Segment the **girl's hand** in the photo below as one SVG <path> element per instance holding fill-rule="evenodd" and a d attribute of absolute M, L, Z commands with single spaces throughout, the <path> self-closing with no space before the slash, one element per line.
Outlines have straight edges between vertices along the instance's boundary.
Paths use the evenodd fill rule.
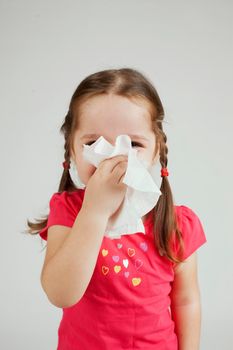
<path fill-rule="evenodd" d="M 128 158 L 126 155 L 119 155 L 111 158 L 106 159 L 101 162 L 98 167 L 94 173 L 90 178 L 86 186 L 85 193 L 83 201 L 83 207 L 87 208 L 92 211 L 96 213 L 100 213 L 108 218 L 119 208 L 124 198 L 127 189 L 127 185 L 122 182 L 122 179 L 124 176 L 127 168 Z"/>

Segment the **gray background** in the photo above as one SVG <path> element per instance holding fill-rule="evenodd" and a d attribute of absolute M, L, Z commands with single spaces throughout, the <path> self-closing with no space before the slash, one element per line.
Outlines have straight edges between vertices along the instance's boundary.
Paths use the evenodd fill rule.
<path fill-rule="evenodd" d="M 31 236 L 20 233 L 26 228 L 26 221 L 47 213 L 49 197 L 57 190 L 62 171 L 63 151 L 63 139 L 59 132 L 59 128 L 67 111 L 70 98 L 79 82 L 88 75 L 98 70 L 128 66 L 139 70 L 151 79 L 157 89 L 163 103 L 166 115 L 164 129 L 168 137 L 168 160 L 169 178 L 173 191 L 176 204 L 188 205 L 198 214 L 203 224 L 208 242 L 198 250 L 199 276 L 202 298 L 202 321 L 201 350 L 233 350 L 233 312 L 232 203 L 232 84 L 232 55 L 232 16 L 233 6 L 231 1 L 80 1 L 8 1 L 0 1 L 1 63 L 0 67 L 1 111 L 1 252 L 0 347 L 5 350 L 22 349 L 49 350 L 57 348 L 57 328 L 63 311 L 50 304 L 40 284 L 40 274 L 45 252 L 39 236 Z"/>

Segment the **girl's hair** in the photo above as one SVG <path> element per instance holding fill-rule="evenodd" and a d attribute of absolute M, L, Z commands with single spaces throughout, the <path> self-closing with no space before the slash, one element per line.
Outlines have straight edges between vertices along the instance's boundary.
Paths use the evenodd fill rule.
<path fill-rule="evenodd" d="M 163 130 L 162 124 L 164 117 L 164 111 L 162 103 L 156 90 L 152 83 L 141 73 L 137 70 L 129 68 L 122 68 L 120 69 L 108 69 L 94 73 L 86 77 L 79 85 L 76 89 L 71 99 L 68 112 L 65 117 L 62 125 L 60 131 L 64 136 L 65 140 L 64 149 L 64 160 L 69 161 L 71 157 L 71 149 L 74 153 L 74 136 L 75 132 L 79 126 L 79 117 L 82 106 L 84 102 L 94 96 L 102 94 L 113 94 L 126 97 L 132 100 L 140 100 L 147 104 L 151 117 L 152 126 L 156 139 L 155 155 L 159 149 L 159 160 L 162 167 L 167 167 L 168 161 L 167 155 L 168 149 L 166 144 L 167 138 Z M 165 256 L 174 263 L 178 263 L 183 261 L 182 257 L 184 249 L 182 234 L 178 226 L 178 219 L 176 215 L 171 188 L 166 175 L 162 180 L 160 189 L 162 193 L 159 198 L 156 205 L 153 209 L 154 225 L 154 238 L 155 244 L 160 254 Z M 60 181 L 58 192 L 69 191 L 73 192 L 77 189 L 72 181 L 68 170 L 64 168 Z M 34 223 L 27 220 L 27 223 L 30 228 L 27 233 L 34 234 L 38 234 L 40 230 L 46 226 L 48 217 L 46 216 Z M 174 238 L 178 243 L 178 248 L 175 254 L 175 243 Z"/>

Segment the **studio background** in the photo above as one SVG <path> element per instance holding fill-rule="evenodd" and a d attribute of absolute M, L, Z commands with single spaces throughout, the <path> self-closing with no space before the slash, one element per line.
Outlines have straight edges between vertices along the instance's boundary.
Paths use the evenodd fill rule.
<path fill-rule="evenodd" d="M 63 310 L 50 304 L 40 284 L 40 277 L 45 251 L 39 235 L 33 236 L 20 233 L 26 228 L 26 219 L 32 220 L 48 213 L 48 200 L 57 189 L 62 172 L 63 150 L 63 139 L 59 129 L 67 112 L 70 99 L 79 82 L 90 74 L 103 69 L 127 67 L 138 69 L 151 80 L 158 92 L 165 110 L 164 130 L 167 136 L 169 180 L 173 190 L 175 204 L 188 206 L 194 210 L 201 220 L 207 237 L 207 243 L 198 250 L 198 265 L 202 304 L 201 350 L 233 350 L 233 316 L 232 193 L 232 135 L 233 47 L 232 42 L 233 27 L 232 20 L 233 6 L 231 1 L 122 1 L 50 1 L 0 1 L 1 53 L 0 57 L 1 127 L 1 251 L 0 348 L 6 350 L 20 349 L 55 350 L 57 343 L 57 331 Z"/>

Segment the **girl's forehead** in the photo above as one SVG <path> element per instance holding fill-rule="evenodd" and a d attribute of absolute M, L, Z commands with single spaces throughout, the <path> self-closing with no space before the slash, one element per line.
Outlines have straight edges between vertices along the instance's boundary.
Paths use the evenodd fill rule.
<path fill-rule="evenodd" d="M 115 95 L 102 95 L 93 97 L 86 101 L 81 108 L 77 116 L 78 120 L 78 128 L 76 131 L 76 136 L 83 141 L 84 139 L 93 138 L 97 139 L 98 137 L 103 136 L 113 140 L 119 135 L 123 134 L 132 135 L 140 135 L 146 139 L 150 139 L 153 135 L 152 125 L 150 113 L 146 104 L 142 105 L 142 102 L 138 103 L 133 102 L 128 98 Z"/>
<path fill-rule="evenodd" d="M 99 95 L 90 98 L 84 102 L 80 107 L 80 111 L 79 116 L 80 120 L 95 117 L 107 117 L 111 118 L 111 116 L 117 117 L 124 116 L 136 116 L 141 117 L 150 115 L 148 102 L 144 101 L 141 99 L 134 99 L 132 100 L 126 97 L 115 95 Z"/>
<path fill-rule="evenodd" d="M 151 120 L 150 122 L 144 117 L 140 118 L 136 116 L 130 117 L 132 116 L 121 116 L 117 117 L 111 116 L 101 116 L 97 118 L 93 117 L 89 118 L 83 118 L 82 122 L 79 125 L 77 132 L 80 137 L 84 138 L 98 137 L 102 135 L 108 135 L 113 137 L 122 134 L 126 134 L 134 138 L 148 138 L 153 132 L 151 125 Z"/>
<path fill-rule="evenodd" d="M 89 131 L 89 133 L 97 133 L 105 127 L 121 132 L 124 128 L 126 133 L 137 134 L 141 129 L 141 132 L 145 132 L 151 130 L 151 117 L 147 105 L 137 104 L 124 97 L 118 96 L 110 98 L 105 96 L 97 96 L 99 97 L 92 98 L 83 105 L 77 117 L 79 121 L 79 129 L 85 131 Z"/>

